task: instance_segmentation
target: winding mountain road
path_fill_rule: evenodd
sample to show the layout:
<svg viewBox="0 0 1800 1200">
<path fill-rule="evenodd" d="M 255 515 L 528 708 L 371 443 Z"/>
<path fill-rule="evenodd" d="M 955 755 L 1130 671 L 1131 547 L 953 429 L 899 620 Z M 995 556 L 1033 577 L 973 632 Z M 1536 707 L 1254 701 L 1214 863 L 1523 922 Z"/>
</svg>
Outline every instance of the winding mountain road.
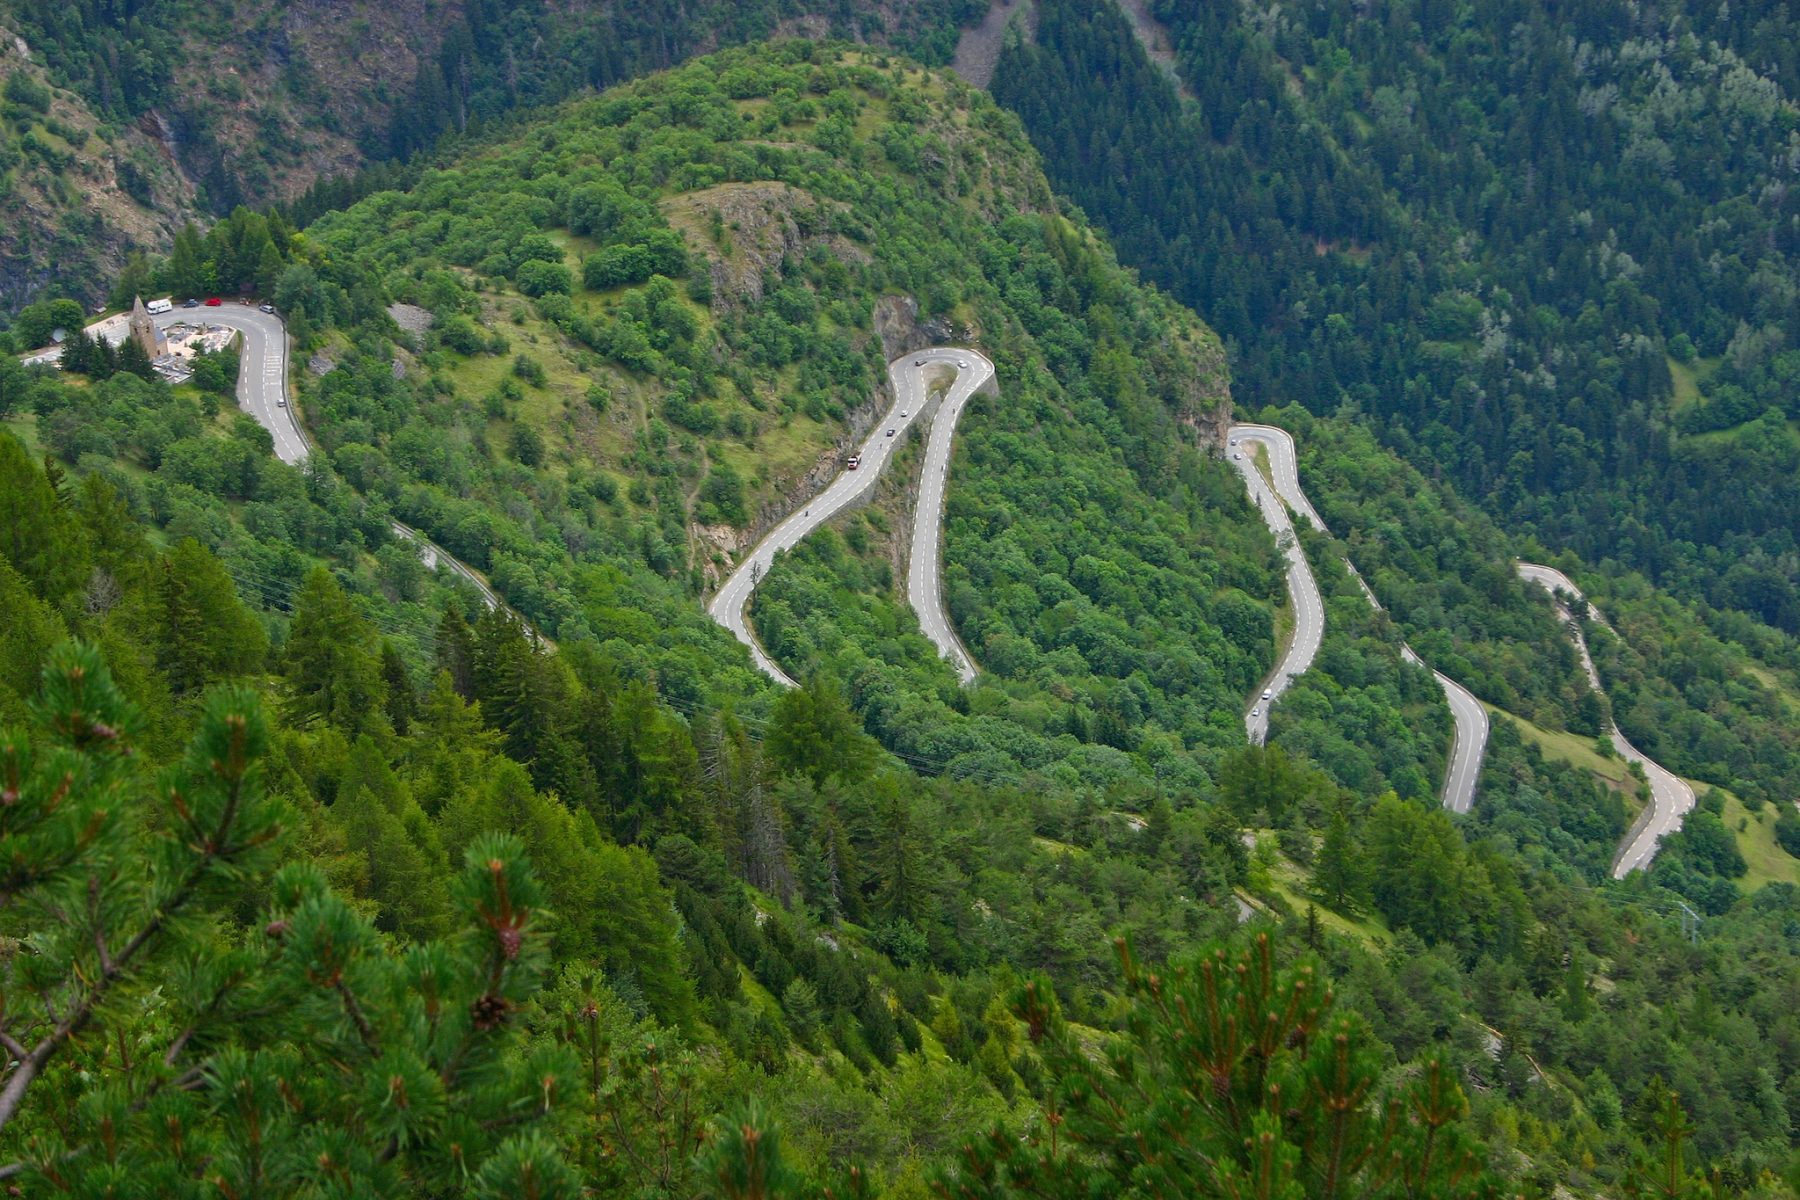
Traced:
<svg viewBox="0 0 1800 1200">
<path fill-rule="evenodd" d="M 907 588 L 922 629 L 967 684 L 977 671 L 944 611 L 941 584 L 942 512 L 956 425 L 970 396 L 996 378 L 993 362 L 974 350 L 938 347 L 903 356 L 888 365 L 895 403 L 862 444 L 860 468 L 844 471 L 808 504 L 775 527 L 729 577 L 710 607 L 711 615 L 748 646 L 757 666 L 785 686 L 795 682 L 763 651 L 746 623 L 745 604 L 778 553 L 791 548 L 872 488 L 907 428 L 930 420 L 911 544 Z M 1263 520 L 1282 545 L 1295 615 L 1295 633 L 1284 656 L 1245 719 L 1246 736 L 1259 745 L 1266 738 L 1271 704 L 1316 659 L 1325 623 L 1322 597 L 1296 537 L 1289 509 L 1326 528 L 1300 487 L 1294 441 L 1284 429 L 1246 423 L 1229 429 L 1234 461 Z M 179 310 L 155 317 L 158 327 L 201 321 L 234 329 L 243 336 L 237 402 L 270 432 L 276 456 L 293 466 L 307 458 L 311 445 L 288 399 L 288 354 L 286 329 L 278 316 L 243 306 Z M 1621 756 L 1641 765 L 1651 785 L 1653 804 L 1629 836 L 1613 867 L 1616 878 L 1649 864 L 1662 837 L 1676 828 L 1695 802 L 1692 788 L 1632 746 L 1614 724 L 1609 733 Z M 1465 813 L 1471 805 L 1489 727 L 1486 711 L 1468 690 L 1434 669 L 1452 712 L 1457 732 L 1442 794 L 1445 807 Z M 408 525 L 392 521 L 394 535 L 415 545 L 429 569 L 446 566 L 474 586 L 488 608 L 508 607 L 479 574 Z M 1587 605 L 1590 619 L 1603 623 L 1601 615 L 1565 575 L 1549 567 L 1519 563 L 1521 577 Z M 1579 627 L 1557 601 L 1594 689 L 1602 688 Z M 1251 452 L 1259 446 L 1267 453 L 1273 485 L 1262 477 Z M 948 384 L 934 414 L 927 410 L 930 387 L 940 380 Z M 1373 607 L 1382 607 L 1353 565 L 1345 562 Z M 1422 662 L 1410 646 L 1401 646 L 1409 662 Z"/>
<path fill-rule="evenodd" d="M 153 317 L 159 329 L 181 324 L 206 324 L 233 329 L 242 335 L 237 397 L 240 408 L 252 415 L 271 434 L 275 455 L 286 465 L 300 465 L 308 456 L 312 446 L 293 408 L 287 403 L 289 352 L 285 326 L 279 316 L 245 306 L 224 306 L 174 310 Z M 435 571 L 442 565 L 472 585 L 487 608 L 505 610 L 536 636 L 531 624 L 507 605 L 478 573 L 410 526 L 390 518 L 394 536 L 415 546 L 428 569 Z"/>
<path fill-rule="evenodd" d="M 1324 617 L 1320 593 L 1290 524 L 1287 508 L 1304 515 L 1321 532 L 1327 527 L 1299 486 L 1295 445 L 1289 432 L 1270 425 L 1234 424 L 1227 433 L 1234 464 L 1244 478 L 1252 499 L 1288 559 L 1288 585 L 1295 609 L 1295 632 L 1286 655 L 1265 687 L 1273 696 L 1254 705 L 1245 725 L 1251 741 L 1261 743 L 1266 737 L 1270 707 L 1296 676 L 1310 666 L 1322 642 Z M 1441 796 L 1444 806 L 1461 814 L 1471 807 L 1490 726 L 1486 711 L 1470 691 L 1435 669 L 1432 674 L 1444 691 L 1455 724 L 1455 736 Z M 1267 453 L 1275 496 L 1257 468 L 1251 449 L 1259 446 Z M 1344 562 L 1373 608 L 1380 612 L 1382 606 L 1353 564 Z M 1402 644 L 1402 657 L 1409 662 L 1426 666 L 1410 645 Z"/>
<path fill-rule="evenodd" d="M 1679 829 L 1686 814 L 1695 806 L 1695 794 L 1691 786 L 1634 747 L 1613 722 L 1608 730 L 1613 746 L 1626 761 L 1640 765 L 1651 788 L 1651 805 L 1629 832 L 1613 864 L 1612 873 L 1616 879 L 1650 864 L 1664 836 Z M 1561 596 L 1566 596 L 1586 606 L 1588 619 L 1610 629 L 1599 611 L 1570 579 L 1558 570 L 1543 565 L 1520 562 L 1516 564 L 1519 576 L 1550 591 L 1558 615 L 1564 622 L 1578 650 L 1591 687 L 1598 693 L 1605 694 L 1579 623 L 1574 620 Z"/>
<path fill-rule="evenodd" d="M 927 446 L 908 577 L 909 598 L 920 617 L 921 627 L 966 682 L 975 675 L 974 666 L 951 628 L 942 608 L 939 571 L 942 501 L 955 424 L 969 396 L 994 377 L 994 366 L 986 357 L 968 349 L 934 348 L 905 355 L 888 366 L 895 402 L 860 446 L 860 466 L 844 470 L 799 510 L 776 525 L 737 566 L 708 606 L 710 615 L 748 647 L 755 665 L 783 686 L 796 684 L 765 652 L 749 627 L 745 611 L 752 593 L 771 568 L 777 554 L 793 548 L 818 527 L 854 503 L 871 490 L 907 429 L 924 420 L 930 383 L 948 377 L 950 384 L 932 421 L 932 432 Z"/>
<path fill-rule="evenodd" d="M 1230 430 L 1232 461 L 1244 479 L 1251 498 L 1287 560 L 1287 587 L 1293 604 L 1295 623 L 1288 649 L 1245 716 L 1246 735 L 1252 743 L 1261 745 L 1267 737 L 1270 708 L 1293 681 L 1311 666 L 1321 646 L 1324 627 L 1323 600 L 1298 539 L 1288 509 L 1305 514 L 1319 529 L 1324 526 L 1298 487 L 1291 435 L 1272 426 L 1235 425 Z M 1252 449 L 1259 446 L 1267 452 L 1275 485 L 1273 490 L 1257 468 Z"/>
<path fill-rule="evenodd" d="M 270 432 L 277 457 L 286 464 L 296 465 L 306 458 L 311 447 L 292 409 L 286 406 L 288 357 L 286 327 L 279 317 L 249 306 L 223 305 L 215 307 L 176 310 L 153 317 L 159 329 L 181 324 L 206 324 L 231 328 L 241 334 L 240 369 L 237 392 L 238 404 Z"/>
</svg>

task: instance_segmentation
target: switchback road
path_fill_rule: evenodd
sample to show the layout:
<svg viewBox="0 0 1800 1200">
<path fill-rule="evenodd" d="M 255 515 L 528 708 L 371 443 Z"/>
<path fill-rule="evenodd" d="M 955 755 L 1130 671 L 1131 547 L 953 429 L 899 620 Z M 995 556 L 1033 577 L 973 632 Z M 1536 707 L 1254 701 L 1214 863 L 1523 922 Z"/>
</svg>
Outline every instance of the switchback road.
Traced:
<svg viewBox="0 0 1800 1200">
<path fill-rule="evenodd" d="M 1609 726 L 1610 741 L 1624 760 L 1641 765 L 1651 789 L 1651 806 L 1629 833 L 1612 866 L 1613 878 L 1622 878 L 1631 871 L 1649 866 L 1663 837 L 1680 828 L 1684 816 L 1695 806 L 1695 793 L 1690 785 L 1636 749 L 1614 723 Z M 1559 593 L 1586 607 L 1589 619 L 1598 625 L 1607 625 L 1599 611 L 1562 572 L 1540 564 L 1517 563 L 1518 575 L 1551 591 L 1557 612 L 1564 621 L 1576 645 L 1593 690 L 1605 694 L 1579 624 L 1572 617 Z"/>
<path fill-rule="evenodd" d="M 1290 481 L 1282 464 L 1291 470 L 1294 459 L 1292 438 L 1284 430 L 1260 425 L 1233 425 L 1229 432 L 1232 461 L 1245 481 L 1253 502 L 1287 559 L 1287 585 L 1294 609 L 1294 628 L 1288 649 L 1261 691 L 1245 718 L 1246 735 L 1252 743 L 1261 744 L 1266 740 L 1270 708 L 1293 681 L 1311 666 L 1322 643 L 1324 614 L 1322 598 L 1289 516 L 1288 505 L 1303 513 L 1322 529 L 1324 525 L 1299 489 L 1296 472 Z M 1254 449 L 1259 446 L 1267 452 L 1276 489 L 1272 490 L 1255 464 Z"/>
<path fill-rule="evenodd" d="M 1278 427 L 1246 424 L 1231 426 L 1228 436 L 1234 465 L 1244 477 L 1252 498 L 1278 542 L 1286 541 L 1289 592 L 1294 601 L 1295 629 L 1290 648 L 1265 688 L 1273 698 L 1254 702 L 1245 727 L 1251 740 L 1260 744 L 1266 737 L 1270 706 L 1291 681 L 1311 665 L 1323 638 L 1324 616 L 1319 592 L 1281 501 L 1323 532 L 1326 526 L 1299 486 L 1296 453 L 1292 436 Z M 1443 805 L 1455 812 L 1467 812 L 1472 804 L 1489 730 L 1487 713 L 1473 694 L 1440 672 L 1432 670 L 1449 703 L 1455 726 L 1455 737 L 1442 791 Z M 1275 497 L 1255 464 L 1253 450 L 1259 446 L 1267 453 Z M 1346 561 L 1346 566 L 1374 609 L 1382 607 L 1354 566 Z M 1407 661 L 1424 665 L 1412 648 L 1402 643 L 1402 655 Z"/>
<path fill-rule="evenodd" d="M 153 317 L 159 329 L 178 324 L 208 324 L 236 330 L 242 337 L 237 395 L 239 406 L 270 432 L 277 457 L 284 463 L 296 466 L 307 458 L 311 446 L 288 399 L 287 380 L 289 356 L 285 326 L 279 316 L 245 306 L 223 305 L 217 307 L 181 308 Z M 471 584 L 489 609 L 506 609 L 529 631 L 532 625 L 506 604 L 477 572 L 409 526 L 395 520 L 390 523 L 396 536 L 415 545 L 427 567 L 435 572 L 441 564 Z"/>
<path fill-rule="evenodd" d="M 179 324 L 210 324 L 237 330 L 242 336 L 237 397 L 239 405 L 270 432 L 278 459 L 292 466 L 306 459 L 310 446 L 291 408 L 286 405 L 288 356 L 286 328 L 278 315 L 262 313 L 258 308 L 236 305 L 188 309 L 178 308 L 153 318 L 160 329 Z"/>
<path fill-rule="evenodd" d="M 967 681 L 975 670 L 944 616 L 939 591 L 939 545 L 943 491 L 955 422 L 970 394 L 994 377 L 994 365 L 981 354 L 966 349 L 934 348 L 906 355 L 889 365 L 895 401 L 885 416 L 878 420 L 858 451 L 859 466 L 842 470 L 827 487 L 774 527 L 736 567 L 709 606 L 710 615 L 748 647 L 756 665 L 778 682 L 790 687 L 796 684 L 762 649 L 748 625 L 745 609 L 754 590 L 772 567 L 776 555 L 797 545 L 822 524 L 856 502 L 872 488 L 907 429 L 923 420 L 929 384 L 942 378 L 951 383 L 934 420 L 924 468 L 909 571 L 909 597 L 919 614 L 922 628 Z"/>
</svg>

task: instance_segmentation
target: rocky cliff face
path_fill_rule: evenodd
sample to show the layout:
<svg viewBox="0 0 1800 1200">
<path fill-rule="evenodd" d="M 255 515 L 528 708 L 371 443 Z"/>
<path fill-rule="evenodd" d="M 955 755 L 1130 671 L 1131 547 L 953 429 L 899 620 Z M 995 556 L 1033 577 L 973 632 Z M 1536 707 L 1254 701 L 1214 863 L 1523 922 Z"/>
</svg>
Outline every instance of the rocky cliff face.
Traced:
<svg viewBox="0 0 1800 1200">
<path fill-rule="evenodd" d="M 0 85 L 12 84 L 14 93 L 27 99 L 8 102 L 9 119 L 0 125 L 0 313 L 15 310 L 52 289 L 88 304 L 99 304 L 131 251 L 165 249 L 179 225 L 194 215 L 194 188 L 173 157 L 155 122 L 117 125 L 100 121 L 77 94 L 55 87 L 20 33 L 0 22 Z"/>
</svg>

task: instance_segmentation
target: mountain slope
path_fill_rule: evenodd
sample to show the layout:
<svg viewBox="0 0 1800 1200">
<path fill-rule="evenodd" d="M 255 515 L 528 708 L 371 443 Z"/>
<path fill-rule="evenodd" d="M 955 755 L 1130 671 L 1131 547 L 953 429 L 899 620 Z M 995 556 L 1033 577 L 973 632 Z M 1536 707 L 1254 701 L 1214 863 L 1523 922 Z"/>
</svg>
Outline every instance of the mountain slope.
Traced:
<svg viewBox="0 0 1800 1200">
<path fill-rule="evenodd" d="M 746 5 L 715 0 L 626 4 L 603 0 L 548 6 L 512 0 L 400 0 L 396 3 L 220 0 L 158 0 L 120 5 L 91 0 L 53 6 L 13 0 L 0 4 L 0 71 L 52 82 L 61 92 L 56 116 L 68 129 L 100 128 L 100 145 L 71 159 L 56 138 L 39 139 L 15 185 L 30 202 L 12 205 L 11 237 L 0 237 L 0 313 L 46 295 L 53 286 L 92 305 L 131 247 L 165 252 L 180 221 L 196 209 L 222 215 L 241 203 L 257 209 L 298 200 L 312 186 L 476 132 L 513 113 L 662 68 L 722 46 L 799 32 L 891 45 L 933 62 L 947 62 L 957 28 L 982 12 L 977 0 L 909 0 L 900 4 L 798 0 Z M 0 179 L 13 157 L 0 135 Z"/>
<path fill-rule="evenodd" d="M 337 333 L 326 334 L 326 356 L 340 365 L 302 393 L 320 444 L 346 474 L 387 495 L 401 517 L 491 573 L 497 588 L 559 638 L 586 629 L 608 636 L 582 562 L 632 562 L 698 589 L 716 582 L 753 535 L 839 468 L 843 445 L 871 419 L 887 356 L 936 339 L 973 341 L 1001 366 L 1001 398 L 984 398 L 963 425 L 973 487 L 1010 477 L 1004 509 L 1050 522 L 1031 538 L 1069 548 L 1075 531 L 1092 543 L 1062 567 L 1088 592 L 1041 602 L 1067 610 L 1044 625 L 1047 649 L 1068 646 L 1051 675 L 1074 734 L 1060 751 L 1036 750 L 1013 762 L 1043 768 L 1086 740 L 1087 712 L 1118 708 L 1132 732 L 1111 736 L 1130 755 L 1150 732 L 1211 757 L 1236 741 L 1234 708 L 1267 664 L 1268 544 L 1228 475 L 1195 450 L 1217 436 L 1226 395 L 1220 346 L 1206 328 L 1120 271 L 1091 233 L 1056 211 L 1015 125 L 978 92 L 872 55 L 788 44 L 773 52 L 733 53 L 566 107 L 525 137 L 473 148 L 461 163 L 322 219 L 304 235 L 345 288 L 379 287 L 436 315 L 425 339 L 397 356 L 403 378 Z M 1198 708 L 1112 695 L 1144 665 L 1158 625 L 1129 635 L 1142 649 L 1114 654 L 1112 629 L 1142 617 L 1141 602 L 1101 578 L 1150 572 L 1169 640 L 1151 690 L 1198 691 Z M 1021 437 L 1058 449 L 1070 480 L 1103 472 L 1104 488 L 1065 512 L 1029 495 L 1051 473 Z M 952 613 L 974 633 L 977 659 L 1003 631 L 969 610 L 962 573 L 982 552 L 953 536 L 947 565 Z M 935 702 L 899 725 L 878 721 L 889 744 L 942 761 L 935 725 L 964 720 Z M 1034 570 L 991 582 L 984 604 L 1042 581 Z M 1077 641 L 1108 664 L 1076 696 L 1059 679 L 1089 673 Z M 305 328 L 339 319 L 304 301 L 283 307 Z M 1243 618 L 1223 637 L 1208 615 L 1222 603 Z M 1159 514 L 1127 539 L 1117 521 L 1134 510 Z M 788 645 L 778 614 L 762 630 L 768 643 Z M 1038 618 L 1011 601 L 1015 636 Z M 810 652 L 793 646 L 789 670 L 809 667 Z M 1177 594 L 1201 603 L 1178 616 Z"/>
</svg>

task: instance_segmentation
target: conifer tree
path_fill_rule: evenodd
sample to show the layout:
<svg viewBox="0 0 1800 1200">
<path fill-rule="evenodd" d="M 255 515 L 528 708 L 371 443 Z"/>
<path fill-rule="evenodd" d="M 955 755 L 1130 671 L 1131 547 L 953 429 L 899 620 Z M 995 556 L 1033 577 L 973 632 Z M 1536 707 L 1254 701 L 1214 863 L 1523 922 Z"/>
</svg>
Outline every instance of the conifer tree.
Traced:
<svg viewBox="0 0 1800 1200">
<path fill-rule="evenodd" d="M 105 373 L 108 375 L 118 372 L 126 372 L 146 380 L 152 380 L 156 377 L 150 358 L 141 344 L 134 337 L 127 337 L 119 346 L 116 352 L 116 359 L 108 365 L 112 368 Z"/>
<path fill-rule="evenodd" d="M 381 722 L 386 706 L 379 659 L 373 647 L 373 630 L 354 608 L 348 595 L 322 566 L 309 573 L 295 599 L 294 616 L 283 658 L 290 689 L 288 711 L 299 722 L 323 721 L 347 733 L 356 734 Z"/>
<path fill-rule="evenodd" d="M 471 844 L 454 891 L 462 935 L 396 952 L 307 865 L 291 865 L 265 880 L 286 814 L 261 788 L 269 731 L 255 694 L 233 687 L 213 692 L 185 758 L 154 782 L 131 744 L 139 722 L 93 649 L 68 643 L 52 653 L 32 732 L 0 732 L 0 863 L 0 933 L 31 936 L 32 955 L 13 959 L 0 1009 L 0 1050 L 9 1062 L 0 1085 L 0 1141 L 20 1157 L 0 1165 L 0 1179 L 19 1180 L 24 1194 L 138 1197 L 225 1195 L 266 1197 L 472 1195 L 576 1200 L 581 1188 L 544 1131 L 575 1092 L 574 1059 L 560 1046 L 524 1047 L 519 1018 L 548 957 L 539 889 L 516 839 L 486 835 Z M 233 928 L 246 903 L 262 896 L 269 905 L 253 928 Z"/>
<path fill-rule="evenodd" d="M 78 523 L 39 467 L 12 434 L 0 429 L 0 554 L 30 583 L 38 596 L 53 607 L 62 608 L 88 576 L 90 557 Z"/>
<path fill-rule="evenodd" d="M 198 692 L 206 684 L 205 645 L 206 630 L 197 607 L 183 577 L 178 573 L 171 557 L 163 560 L 155 576 L 154 599 L 154 630 L 156 641 L 156 663 L 176 695 Z"/>
<path fill-rule="evenodd" d="M 1122 941 L 1125 1033 L 1098 1054 L 1069 1028 L 1047 979 L 1033 979 L 1016 991 L 1013 1005 L 1050 1079 L 1043 1121 L 1025 1140 L 1002 1129 L 964 1144 L 958 1165 L 939 1180 L 940 1193 L 955 1200 L 1114 1197 L 1278 1197 L 1284 1200 L 1398 1200 L 1414 1197 L 1496 1199 L 1503 1193 L 1484 1171 L 1478 1147 L 1460 1126 L 1468 1107 L 1452 1073 L 1435 1062 L 1399 1088 L 1384 1088 L 1380 1049 L 1355 1014 L 1333 1014 L 1333 997 L 1311 962 L 1280 970 L 1267 934 L 1245 949 L 1218 948 L 1156 972 L 1141 968 Z"/>
<path fill-rule="evenodd" d="M 418 700 L 406 662 L 391 640 L 383 639 L 381 646 L 381 673 L 386 692 L 386 710 L 390 725 L 398 736 L 407 736 L 418 704 Z"/>
<path fill-rule="evenodd" d="M 1341 913 L 1352 915 L 1358 911 L 1366 896 L 1366 876 L 1358 849 L 1353 840 L 1344 806 L 1340 804 L 1334 807 L 1314 863 L 1311 879 L 1314 892 L 1332 908 Z"/>
<path fill-rule="evenodd" d="M 438 625 L 435 653 L 438 669 L 448 672 L 452 685 L 458 694 L 466 699 L 474 698 L 475 694 L 473 634 L 460 609 L 453 604 L 447 603 Z"/>
</svg>

